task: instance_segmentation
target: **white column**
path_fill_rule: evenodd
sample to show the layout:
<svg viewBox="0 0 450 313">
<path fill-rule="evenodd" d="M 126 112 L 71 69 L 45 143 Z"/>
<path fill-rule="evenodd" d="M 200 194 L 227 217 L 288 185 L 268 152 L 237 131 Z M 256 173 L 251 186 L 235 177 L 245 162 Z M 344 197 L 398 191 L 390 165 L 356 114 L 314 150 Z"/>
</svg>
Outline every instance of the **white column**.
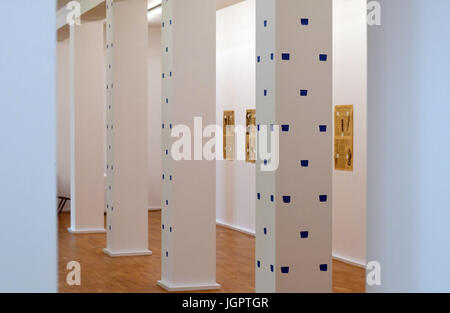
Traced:
<svg viewBox="0 0 450 313">
<path fill-rule="evenodd" d="M 57 237 L 56 186 L 56 67 L 55 1 L 0 1 L 0 90 L 0 160 L 0 245 L 1 249 L 0 266 L 0 292 L 57 292 Z"/>
<path fill-rule="evenodd" d="M 176 161 L 172 159 L 172 144 L 175 140 L 171 135 L 172 129 L 178 125 L 187 125 L 193 133 L 193 119 L 198 116 L 203 118 L 203 126 L 215 124 L 216 56 L 215 34 L 216 26 L 216 2 L 209 0 L 191 0 L 187 1 L 163 1 L 162 40 L 163 68 L 162 79 L 163 83 L 162 106 L 162 149 L 163 169 L 162 178 L 163 184 L 162 213 L 162 278 L 157 284 L 170 291 L 216 289 L 221 287 L 216 282 L 215 162 L 203 160 L 193 161 L 186 160 Z M 194 148 L 190 156 L 194 158 Z"/>
<path fill-rule="evenodd" d="M 259 130 L 259 147 L 261 147 L 261 135 L 265 129 L 270 136 L 279 132 L 279 165 L 277 169 L 273 158 L 265 159 L 258 154 L 256 188 L 256 292 L 331 292 L 331 235 L 332 133 L 332 0 L 291 0 L 287 1 L 257 0 L 257 67 L 257 122 Z M 271 151 L 276 149 L 272 143 Z"/>
<path fill-rule="evenodd" d="M 103 24 L 99 22 L 94 22 L 71 26 L 70 35 L 71 89 L 71 226 L 68 232 L 77 233 L 105 233 L 104 220 L 104 155 L 105 123 L 104 119 L 105 97 L 105 67 L 103 43 Z"/>
<path fill-rule="evenodd" d="M 367 214 L 367 262 L 378 261 L 381 267 L 381 285 L 367 286 L 368 292 L 450 292 L 450 260 L 450 182 L 449 142 L 450 126 L 448 119 L 450 115 L 449 60 L 450 42 L 447 37 L 450 32 L 450 2 L 446 0 L 418 0 L 414 1 L 402 0 L 393 1 L 381 0 L 381 26 L 368 26 L 368 171 Z"/>
<path fill-rule="evenodd" d="M 106 66 L 107 76 L 107 138 L 106 142 L 107 160 L 107 247 L 104 252 L 111 256 L 148 255 L 152 253 L 148 248 L 148 173 L 147 146 L 148 142 L 147 113 L 147 78 L 148 47 L 147 0 L 132 0 L 118 1 L 106 0 L 107 14 L 106 28 L 107 32 L 107 62 Z"/>
</svg>

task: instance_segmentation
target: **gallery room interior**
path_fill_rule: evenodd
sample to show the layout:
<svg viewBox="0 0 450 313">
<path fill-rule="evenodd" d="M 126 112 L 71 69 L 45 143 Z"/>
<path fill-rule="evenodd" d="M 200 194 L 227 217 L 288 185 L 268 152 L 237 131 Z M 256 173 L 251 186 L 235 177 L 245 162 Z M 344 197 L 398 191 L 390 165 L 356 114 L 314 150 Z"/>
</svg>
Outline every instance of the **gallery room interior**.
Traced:
<svg viewBox="0 0 450 313">
<path fill-rule="evenodd" d="M 72 8 L 67 0 L 31 7 L 39 12 L 35 27 L 21 27 L 13 14 L 36 16 L 19 5 L 1 4 L 0 24 L 14 30 L 4 38 L 22 52 L 5 51 L 1 64 L 8 79 L 1 77 L 5 100 L 24 109 L 25 113 L 2 107 L 2 122 L 9 132 L 0 136 L 6 146 L 2 168 L 2 199 L 7 206 L 1 210 L 2 229 L 0 242 L 10 258 L 0 260 L 0 291 L 53 292 L 127 292 L 152 293 L 169 292 L 284 293 L 305 292 L 336 293 L 450 291 L 450 251 L 450 231 L 448 147 L 442 145 L 450 130 L 445 118 L 450 97 L 444 77 L 449 60 L 432 63 L 450 43 L 432 40 L 428 35 L 450 27 L 444 12 L 450 8 L 447 1 L 436 0 L 427 5 L 421 0 L 405 10 L 407 0 L 381 0 L 381 26 L 373 13 L 380 7 L 365 0 L 79 0 Z M 369 273 L 381 263 L 382 284 L 370 284 Z M 70 272 L 80 266 L 81 282 L 70 283 Z M 71 14 L 79 8 L 81 16 L 69 24 Z M 406 26 L 414 36 L 404 36 Z M 18 43 L 15 37 L 30 38 Z M 33 57 L 25 51 L 34 48 Z"/>
</svg>

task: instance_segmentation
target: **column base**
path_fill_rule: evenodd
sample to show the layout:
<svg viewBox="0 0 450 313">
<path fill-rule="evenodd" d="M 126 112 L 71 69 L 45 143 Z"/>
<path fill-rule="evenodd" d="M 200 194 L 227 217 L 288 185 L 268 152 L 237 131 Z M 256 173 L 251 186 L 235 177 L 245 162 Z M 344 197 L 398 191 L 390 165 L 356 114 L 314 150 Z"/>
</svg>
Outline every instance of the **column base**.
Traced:
<svg viewBox="0 0 450 313">
<path fill-rule="evenodd" d="M 185 291 L 191 291 L 216 290 L 221 288 L 221 285 L 216 283 L 210 284 L 189 285 L 173 284 L 167 282 L 162 280 L 156 281 L 158 286 L 170 292 Z"/>
<path fill-rule="evenodd" d="M 116 257 L 135 256 L 147 256 L 152 255 L 152 251 L 148 250 L 130 251 L 112 251 L 107 248 L 104 248 L 103 251 L 106 254 L 111 257 Z"/>
<path fill-rule="evenodd" d="M 78 229 L 68 228 L 68 232 L 74 234 L 89 234 L 102 233 L 106 233 L 106 230 L 103 228 L 92 228 Z"/>
</svg>

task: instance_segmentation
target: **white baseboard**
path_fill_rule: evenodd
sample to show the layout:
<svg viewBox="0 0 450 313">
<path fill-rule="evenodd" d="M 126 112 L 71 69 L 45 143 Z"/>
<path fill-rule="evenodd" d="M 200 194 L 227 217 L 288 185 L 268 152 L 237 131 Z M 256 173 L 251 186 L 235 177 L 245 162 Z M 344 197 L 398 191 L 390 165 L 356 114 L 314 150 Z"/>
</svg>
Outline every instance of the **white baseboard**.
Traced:
<svg viewBox="0 0 450 313">
<path fill-rule="evenodd" d="M 332 258 L 335 260 L 351 265 L 366 269 L 366 265 L 363 263 L 359 261 L 353 260 L 349 258 L 341 256 L 334 254 L 333 254 Z"/>
<path fill-rule="evenodd" d="M 157 281 L 157 285 L 166 290 L 171 292 L 184 291 L 201 291 L 212 290 L 216 290 L 221 288 L 221 285 L 216 283 L 211 284 L 189 285 L 177 285 L 166 282 L 162 280 L 158 280 L 160 281 Z"/>
<path fill-rule="evenodd" d="M 106 254 L 111 257 L 115 257 L 134 256 L 147 256 L 152 255 L 152 251 L 148 250 L 136 251 L 112 251 L 107 248 L 104 248 L 103 250 L 105 254 Z"/>
<path fill-rule="evenodd" d="M 94 228 L 76 229 L 68 228 L 69 233 L 76 234 L 91 234 L 102 233 L 106 233 L 106 230 L 103 228 Z"/>
<path fill-rule="evenodd" d="M 247 229 L 231 225 L 220 221 L 216 221 L 216 224 L 223 227 L 230 229 L 247 234 L 248 235 L 255 236 L 255 232 Z"/>
</svg>

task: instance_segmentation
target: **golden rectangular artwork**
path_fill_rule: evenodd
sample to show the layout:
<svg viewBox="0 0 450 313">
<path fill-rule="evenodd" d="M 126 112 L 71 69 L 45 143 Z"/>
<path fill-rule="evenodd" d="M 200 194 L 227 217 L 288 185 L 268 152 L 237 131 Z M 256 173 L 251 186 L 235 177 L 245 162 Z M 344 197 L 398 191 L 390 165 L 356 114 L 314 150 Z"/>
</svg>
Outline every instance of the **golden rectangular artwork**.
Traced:
<svg viewBox="0 0 450 313">
<path fill-rule="evenodd" d="M 246 162 L 253 163 L 257 162 L 256 161 L 256 110 L 254 109 L 250 109 L 246 111 Z"/>
<path fill-rule="evenodd" d="M 354 126 L 354 122 L 353 118 L 354 112 L 353 105 L 336 105 L 335 108 L 335 142 L 334 140 L 335 148 L 334 158 L 335 160 L 335 169 L 345 171 L 353 171 L 353 163 L 354 157 L 353 144 L 354 132 L 353 134 Z"/>
<path fill-rule="evenodd" d="M 224 111 L 223 116 L 223 156 L 224 160 L 233 161 L 235 157 L 235 111 Z"/>
</svg>

